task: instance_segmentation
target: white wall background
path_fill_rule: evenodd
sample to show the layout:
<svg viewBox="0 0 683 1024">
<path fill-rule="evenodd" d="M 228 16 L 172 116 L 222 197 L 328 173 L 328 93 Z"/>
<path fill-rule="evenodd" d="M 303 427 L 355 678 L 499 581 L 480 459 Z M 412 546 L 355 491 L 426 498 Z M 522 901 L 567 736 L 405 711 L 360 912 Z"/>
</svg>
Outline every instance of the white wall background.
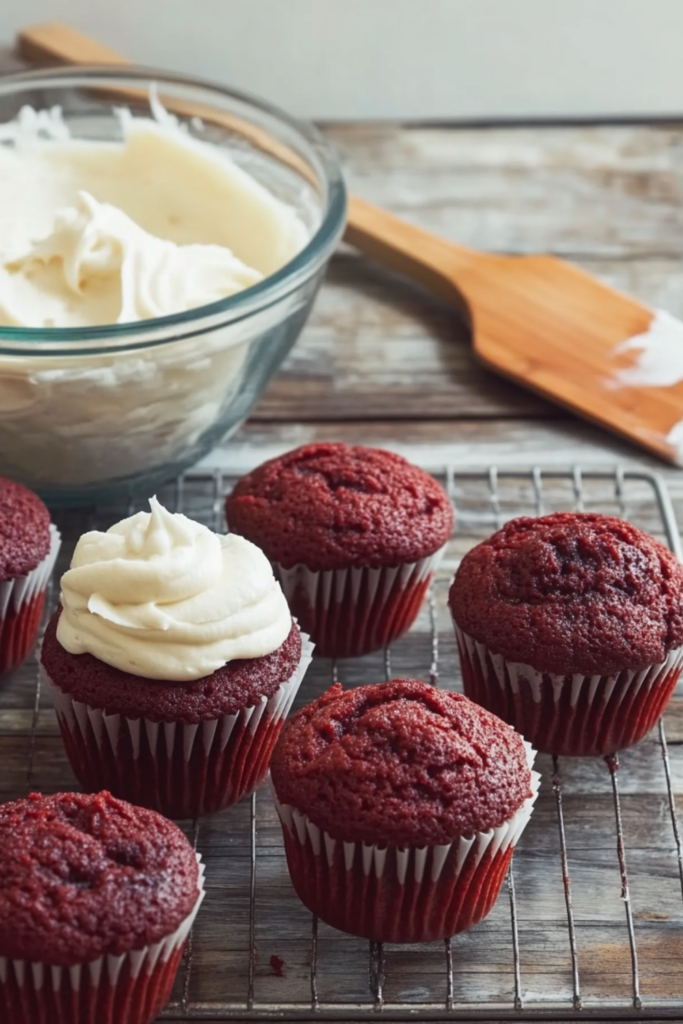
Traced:
<svg viewBox="0 0 683 1024">
<path fill-rule="evenodd" d="M 137 61 L 198 74 L 253 91 L 301 115 L 323 118 L 428 118 L 432 119 L 558 117 L 620 115 L 683 114 L 683 0 L 57 0 L 0 0 L 0 42 L 10 42 L 20 26 L 33 22 L 61 20 L 98 37 Z"/>
</svg>

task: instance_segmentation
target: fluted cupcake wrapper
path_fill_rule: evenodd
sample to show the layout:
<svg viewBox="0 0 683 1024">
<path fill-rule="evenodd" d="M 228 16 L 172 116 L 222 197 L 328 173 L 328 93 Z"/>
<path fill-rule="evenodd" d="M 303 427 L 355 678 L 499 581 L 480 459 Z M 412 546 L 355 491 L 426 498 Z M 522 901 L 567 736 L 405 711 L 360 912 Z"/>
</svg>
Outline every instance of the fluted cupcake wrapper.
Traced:
<svg viewBox="0 0 683 1024">
<path fill-rule="evenodd" d="M 541 672 L 526 664 L 508 661 L 464 632 L 454 622 L 463 675 L 465 693 L 471 699 L 503 719 L 530 740 L 538 750 L 559 755 L 582 756 L 600 756 L 631 746 L 640 741 L 658 722 L 671 696 L 683 666 L 683 648 L 672 649 L 664 662 L 639 671 L 627 670 L 611 675 L 556 674 Z"/>
<path fill-rule="evenodd" d="M 204 865 L 197 853 L 199 869 L 198 897 L 193 910 L 173 932 L 154 944 L 119 955 L 104 955 L 92 961 L 69 967 L 65 967 L 0 957 L 0 1020 L 9 1024 L 131 1024 L 149 1024 L 168 1002 L 184 946 L 204 897 Z"/>
<path fill-rule="evenodd" d="M 297 808 L 279 801 L 273 787 L 274 802 L 280 817 L 292 884 L 303 903 L 325 922 L 341 930 L 376 941 L 419 942 L 449 937 L 479 922 L 491 909 L 503 883 L 514 848 L 529 820 L 540 788 L 540 774 L 531 770 L 531 794 L 512 817 L 499 827 L 442 845 L 401 848 L 394 845 L 369 844 L 336 840 Z M 528 765 L 532 769 L 536 751 L 525 741 Z"/>
<path fill-rule="evenodd" d="M 118 797 L 158 811 L 170 818 L 187 818 L 215 812 L 235 803 L 255 790 L 267 774 L 272 751 L 312 657 L 314 645 L 303 632 L 301 659 L 294 674 L 279 686 L 274 695 L 236 713 L 198 723 L 156 722 L 146 718 L 131 719 L 75 700 L 59 688 L 40 665 L 41 677 L 52 696 L 68 756 L 77 778 L 88 791 L 107 789 Z"/>
<path fill-rule="evenodd" d="M 335 658 L 360 656 L 388 645 L 408 630 L 418 615 L 428 588 L 444 552 L 444 548 L 418 561 L 393 567 L 373 568 L 349 568 L 314 572 L 302 563 L 287 569 L 275 561 L 273 568 L 294 616 L 314 640 L 318 655 Z"/>
<path fill-rule="evenodd" d="M 50 523 L 50 549 L 47 556 L 28 574 L 0 583 L 0 674 L 11 671 L 26 658 L 34 642 L 40 624 L 46 591 L 61 546 L 61 537 L 58 529 Z"/>
</svg>

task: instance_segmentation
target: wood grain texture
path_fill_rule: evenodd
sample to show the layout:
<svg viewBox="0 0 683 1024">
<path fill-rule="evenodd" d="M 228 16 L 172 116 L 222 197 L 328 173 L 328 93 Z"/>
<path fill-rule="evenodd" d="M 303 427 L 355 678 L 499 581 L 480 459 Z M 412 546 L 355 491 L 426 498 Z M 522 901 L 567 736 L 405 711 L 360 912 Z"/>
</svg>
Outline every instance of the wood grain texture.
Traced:
<svg viewBox="0 0 683 1024">
<path fill-rule="evenodd" d="M 527 418 L 572 421 L 565 412 L 490 373 L 476 361 L 471 349 L 469 331 L 456 312 L 427 293 L 352 252 L 343 250 L 332 260 L 325 283 L 300 340 L 252 413 L 252 421 L 388 419 L 413 420 L 480 418 Z M 603 280 L 677 316 L 683 316 L 683 261 L 667 256 L 618 260 L 582 257 L 580 264 Z M 596 432 L 597 444 L 602 436 L 608 449 L 612 441 Z"/>
<path fill-rule="evenodd" d="M 328 419 L 336 421 L 373 418 L 405 420 L 509 417 L 566 418 L 560 410 L 499 379 L 478 364 L 472 354 L 468 328 L 451 307 L 350 251 L 342 251 L 333 260 L 305 332 L 251 415 L 254 421 L 291 420 L 295 401 L 298 421 Z"/>
<path fill-rule="evenodd" d="M 497 253 L 529 253 L 547 251 L 567 258 L 612 286 L 630 293 L 649 306 L 665 308 L 678 317 L 683 316 L 683 272 L 680 258 L 683 245 L 683 130 L 670 126 L 444 129 L 401 128 L 396 126 L 329 126 L 327 132 L 340 154 L 351 189 L 422 227 L 463 244 Z M 345 253 L 332 263 L 327 283 L 299 343 L 254 412 L 255 419 L 288 419 L 287 408 L 298 407 L 302 419 L 338 418 L 387 418 L 387 405 L 403 409 L 403 418 L 412 418 L 532 415 L 548 419 L 548 406 L 495 379 L 478 365 L 466 344 L 467 334 L 455 315 L 388 272 L 373 271 L 367 261 Z M 316 413 L 313 395 L 319 395 L 326 410 Z M 391 345 L 395 339 L 399 351 L 394 365 Z"/>
<path fill-rule="evenodd" d="M 650 259 L 654 255 L 680 257 L 683 244 L 683 125 L 651 125 L 647 126 L 579 125 L 533 127 L 431 128 L 394 125 L 330 125 L 325 128 L 327 137 L 334 142 L 352 191 L 429 231 L 466 247 L 502 254 L 548 253 L 568 259 Z"/>
<path fill-rule="evenodd" d="M 670 433 L 683 419 L 683 385 L 665 387 L 616 386 L 619 374 L 634 365 L 637 353 L 621 351 L 630 339 L 647 334 L 654 324 L 654 311 L 633 298 L 608 287 L 578 267 L 550 256 L 503 256 L 466 248 L 419 228 L 381 208 L 352 196 L 345 240 L 395 272 L 417 282 L 463 311 L 470 323 L 474 351 L 484 364 L 502 375 L 637 443 L 673 463 L 679 463 L 678 447 L 669 440 Z"/>
</svg>

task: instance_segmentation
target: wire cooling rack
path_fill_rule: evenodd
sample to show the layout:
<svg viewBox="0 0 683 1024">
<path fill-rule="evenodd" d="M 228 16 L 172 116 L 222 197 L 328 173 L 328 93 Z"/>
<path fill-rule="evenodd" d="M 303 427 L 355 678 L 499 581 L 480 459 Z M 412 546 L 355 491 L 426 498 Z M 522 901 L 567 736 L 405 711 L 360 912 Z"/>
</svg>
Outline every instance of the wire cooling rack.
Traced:
<svg viewBox="0 0 683 1024">
<path fill-rule="evenodd" d="M 407 946 L 368 943 L 337 932 L 310 916 L 290 888 L 278 822 L 266 787 L 236 807 L 199 822 L 182 823 L 207 864 L 207 897 L 189 942 L 172 1001 L 162 1018 L 179 1021 L 279 1018 L 357 1020 L 383 1015 L 388 1020 L 615 1018 L 683 1018 L 683 852 L 674 796 L 683 789 L 683 702 L 673 699 L 664 724 L 636 748 L 607 759 L 538 758 L 543 780 L 540 799 L 518 847 L 503 891 L 489 918 L 471 930 L 446 942 Z M 456 526 L 446 557 L 422 614 L 410 634 L 382 653 L 342 662 L 315 661 L 302 686 L 297 705 L 307 703 L 337 677 L 347 686 L 403 674 L 430 679 L 436 685 L 461 689 L 455 643 L 446 608 L 448 582 L 463 552 L 511 517 L 564 509 L 595 510 L 622 516 L 663 539 L 681 557 L 681 548 L 672 501 L 660 477 L 646 472 L 523 469 L 473 472 L 445 466 L 429 467 L 446 486 L 456 511 Z M 35 670 L 27 664 L 0 691 L 0 799 L 11 799 L 33 788 L 48 792 L 76 786 L 63 752 L 53 712 L 36 686 Z M 188 473 L 158 495 L 167 506 L 223 530 L 223 499 L 233 482 L 228 473 Z M 66 540 L 55 578 L 67 566 L 75 540 L 86 528 L 105 528 L 144 503 L 55 513 Z"/>
</svg>

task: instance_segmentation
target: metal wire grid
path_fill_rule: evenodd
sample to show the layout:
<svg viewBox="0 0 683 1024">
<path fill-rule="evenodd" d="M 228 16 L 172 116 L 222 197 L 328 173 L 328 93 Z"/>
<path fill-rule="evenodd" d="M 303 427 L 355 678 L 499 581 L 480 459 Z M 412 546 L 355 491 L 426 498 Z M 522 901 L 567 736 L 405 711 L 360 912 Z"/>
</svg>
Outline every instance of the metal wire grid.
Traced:
<svg viewBox="0 0 683 1024">
<path fill-rule="evenodd" d="M 441 1002 L 385 1002 L 386 957 L 382 943 L 368 943 L 368 998 L 366 1002 L 323 1002 L 319 997 L 318 970 L 318 920 L 312 916 L 310 939 L 310 998 L 296 1003 L 266 1003 L 255 1001 L 257 951 L 256 926 L 258 913 L 256 797 L 250 799 L 249 915 L 249 955 L 244 1000 L 236 1002 L 195 1003 L 190 998 L 192 974 L 195 967 L 194 934 L 190 935 L 183 963 L 179 999 L 168 1007 L 162 1018 L 175 1020 L 284 1019 L 364 1019 L 383 1012 L 392 1018 L 465 1019 L 483 1015 L 489 1020 L 523 1016 L 538 1019 L 553 1017 L 570 1009 L 584 1018 L 613 1015 L 680 1019 L 683 1008 L 683 979 L 679 999 L 648 999 L 646 1007 L 641 997 L 637 945 L 630 893 L 618 777 L 618 755 L 604 758 L 611 781 L 617 854 L 631 962 L 631 997 L 627 1004 L 591 1007 L 583 1004 L 563 806 L 563 784 L 558 757 L 553 758 L 552 788 L 555 802 L 573 989 L 570 1004 L 563 1000 L 538 1002 L 524 999 L 514 871 L 511 863 L 506 883 L 509 906 L 514 995 L 511 1004 L 458 1004 L 454 997 L 453 949 L 450 939 L 431 945 L 445 975 L 445 999 Z M 627 516 L 626 485 L 637 481 L 645 487 L 658 530 L 679 558 L 683 554 L 672 502 L 662 478 L 650 472 L 615 469 L 611 471 L 551 470 L 531 469 L 499 473 L 495 467 L 481 472 L 458 472 L 455 466 L 428 467 L 444 481 L 456 512 L 456 535 L 471 526 L 496 528 L 513 515 L 548 512 L 548 484 L 570 484 L 572 500 L 561 504 L 583 511 L 587 503 L 585 480 L 609 483 L 616 513 Z M 223 529 L 223 499 L 233 480 L 218 470 L 212 474 L 189 473 L 178 479 L 164 499 L 177 511 L 185 511 L 219 530 Z M 679 880 L 683 897 L 683 848 L 677 815 L 669 754 L 663 723 L 659 723 L 659 741 Z M 431 660 L 428 677 L 437 686 L 439 675 L 439 639 L 434 592 L 429 595 L 428 609 L 431 632 Z M 27 785 L 32 785 L 40 695 L 37 682 L 28 754 Z M 503 477 L 531 494 L 532 509 L 526 496 L 504 503 L 499 483 Z M 474 510 L 465 507 L 470 487 L 486 485 L 488 499 Z M 191 833 L 195 848 L 201 848 L 201 822 L 194 822 Z M 387 649 L 384 656 L 385 677 L 391 678 L 391 651 Z M 101 510 L 90 517 L 90 525 L 100 524 L 108 515 Z M 199 504 L 189 500 L 199 484 L 202 492 Z M 341 668 L 333 662 L 331 669 L 332 680 L 338 678 Z"/>
</svg>

